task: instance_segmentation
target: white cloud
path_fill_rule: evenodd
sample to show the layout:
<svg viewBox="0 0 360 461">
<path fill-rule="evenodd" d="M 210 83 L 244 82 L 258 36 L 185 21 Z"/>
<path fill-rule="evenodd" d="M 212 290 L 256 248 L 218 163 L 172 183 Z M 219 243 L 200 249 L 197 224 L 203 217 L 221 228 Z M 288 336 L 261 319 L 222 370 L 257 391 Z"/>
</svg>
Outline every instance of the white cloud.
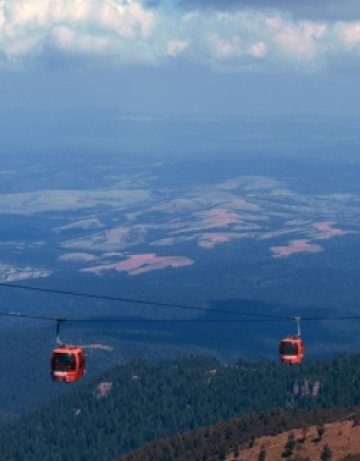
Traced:
<svg viewBox="0 0 360 461">
<path fill-rule="evenodd" d="M 280 21 L 275 25 L 273 24 L 269 26 L 274 29 L 274 34 L 273 38 L 274 42 L 278 44 L 281 50 L 295 58 L 308 59 L 315 58 L 319 50 L 321 40 L 325 35 L 327 30 L 326 25 L 310 22 L 293 23 L 288 21 Z"/>
<path fill-rule="evenodd" d="M 360 41 L 360 22 L 356 22 L 358 23 L 348 24 L 350 25 L 344 25 L 343 30 L 343 37 L 346 44 L 351 45 L 357 45 Z"/>
<path fill-rule="evenodd" d="M 243 54 L 241 42 L 240 38 L 237 36 L 232 37 L 229 39 L 223 39 L 218 35 L 214 35 L 209 38 L 209 42 L 211 46 L 212 51 L 216 58 L 221 59 L 232 58 L 236 56 L 240 56 Z"/>
<path fill-rule="evenodd" d="M 6 57 L 8 65 L 30 62 L 33 55 L 45 60 L 49 49 L 56 60 L 56 52 L 85 55 L 88 59 L 104 58 L 108 64 L 127 62 L 160 62 L 168 56 L 206 63 L 214 67 L 241 69 L 253 65 L 282 70 L 289 68 L 314 71 L 322 68 L 332 61 L 350 53 L 357 55 L 360 41 L 360 22 L 299 20 L 281 11 L 262 9 L 253 10 L 249 7 L 220 12 L 209 9 L 186 11 L 160 3 L 154 8 L 139 0 L 0 0 L 0 53 Z"/>
<path fill-rule="evenodd" d="M 66 26 L 58 26 L 53 29 L 52 33 L 54 41 L 59 49 L 66 51 L 77 52 L 81 53 L 86 52 L 98 53 L 99 52 L 106 51 L 111 45 L 108 38 L 104 37 L 97 37 L 90 34 L 84 33 L 80 33 L 71 29 L 70 27 Z"/>
<path fill-rule="evenodd" d="M 150 36 L 153 30 L 154 26 L 154 20 L 153 16 L 151 12 L 147 11 L 138 3 L 130 3 L 128 9 L 129 14 L 127 16 L 132 19 L 132 21 L 139 24 L 143 36 L 146 37 Z"/>
<path fill-rule="evenodd" d="M 189 40 L 172 40 L 168 42 L 166 50 L 166 54 L 174 57 L 182 53 L 188 48 L 190 43 Z"/>
<path fill-rule="evenodd" d="M 262 57 L 266 54 L 266 50 L 267 50 L 266 44 L 262 41 L 258 41 L 250 46 L 249 50 L 249 54 L 255 57 L 261 58 Z"/>
<path fill-rule="evenodd" d="M 140 3 L 134 2 L 130 3 L 121 0 L 4 0 L 0 5 L 0 47 L 10 61 L 29 55 L 43 45 L 47 44 L 62 51 L 77 52 L 83 52 L 87 54 L 98 54 L 100 50 L 107 54 L 118 51 L 126 40 L 132 42 L 148 39 L 152 33 L 155 25 L 153 12 L 145 9 Z"/>
</svg>

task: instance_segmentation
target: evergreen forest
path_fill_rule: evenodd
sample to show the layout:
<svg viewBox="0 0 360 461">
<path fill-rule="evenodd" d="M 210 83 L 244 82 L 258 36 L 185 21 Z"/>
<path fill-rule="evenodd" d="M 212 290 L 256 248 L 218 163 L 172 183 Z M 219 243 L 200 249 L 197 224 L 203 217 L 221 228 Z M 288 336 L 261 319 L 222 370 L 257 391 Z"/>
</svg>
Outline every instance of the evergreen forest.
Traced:
<svg viewBox="0 0 360 461">
<path fill-rule="evenodd" d="M 143 360 L 130 361 L 107 371 L 92 382 L 73 388 L 69 387 L 68 392 L 20 418 L 2 423 L 0 435 L 0 449 L 2 461 L 86 461 L 109 461 L 160 439 L 224 421 L 234 417 L 280 410 L 286 414 L 302 410 L 345 408 L 360 405 L 360 353 L 319 359 L 306 362 L 299 366 L 284 366 L 270 360 L 240 360 L 230 366 L 210 357 L 184 356 L 170 363 L 155 363 Z M 269 430 L 274 431 L 280 430 L 269 424 Z M 280 418 L 280 428 L 284 426 Z"/>
</svg>

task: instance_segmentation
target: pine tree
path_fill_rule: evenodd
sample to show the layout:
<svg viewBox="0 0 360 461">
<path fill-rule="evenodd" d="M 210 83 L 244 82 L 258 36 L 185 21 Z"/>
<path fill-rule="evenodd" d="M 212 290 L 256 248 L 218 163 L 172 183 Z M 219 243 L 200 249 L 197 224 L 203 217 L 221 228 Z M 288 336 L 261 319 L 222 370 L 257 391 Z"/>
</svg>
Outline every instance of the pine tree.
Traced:
<svg viewBox="0 0 360 461">
<path fill-rule="evenodd" d="M 250 439 L 248 445 L 249 448 L 252 448 L 254 446 L 255 440 L 256 438 L 254 434 L 251 434 Z"/>
<path fill-rule="evenodd" d="M 287 458 L 291 456 L 295 447 L 296 443 L 295 438 L 295 434 L 292 432 L 290 432 L 288 438 L 288 439 L 284 447 L 284 450 L 281 456 L 284 458 Z"/>
<path fill-rule="evenodd" d="M 321 424 L 317 426 L 318 440 L 318 441 L 322 441 L 321 440 L 325 432 L 325 426 L 322 424 Z"/>
<path fill-rule="evenodd" d="M 331 461 L 332 459 L 332 452 L 329 446 L 330 445 L 325 444 L 323 450 L 321 454 L 321 460 L 324 461 Z"/>
<path fill-rule="evenodd" d="M 266 451 L 264 445 L 262 445 L 258 456 L 258 461 L 266 461 Z"/>
</svg>

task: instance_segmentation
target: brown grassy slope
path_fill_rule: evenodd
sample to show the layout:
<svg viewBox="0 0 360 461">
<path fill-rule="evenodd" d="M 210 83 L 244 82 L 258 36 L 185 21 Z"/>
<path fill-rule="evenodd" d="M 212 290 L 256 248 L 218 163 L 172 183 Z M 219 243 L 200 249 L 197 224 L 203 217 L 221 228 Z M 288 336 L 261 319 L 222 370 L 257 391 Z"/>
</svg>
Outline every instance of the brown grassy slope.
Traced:
<svg viewBox="0 0 360 461">
<path fill-rule="evenodd" d="M 147 445 L 140 449 L 119 457 L 117 461 L 221 461 L 233 459 L 243 461 L 243 454 L 247 454 L 247 449 L 255 440 L 256 448 L 253 454 L 255 458 L 249 458 L 258 461 L 259 449 L 262 442 L 258 440 L 269 438 L 275 444 L 280 444 L 279 451 L 275 455 L 266 457 L 266 461 L 287 459 L 280 456 L 288 436 L 288 432 L 277 443 L 276 438 L 287 431 L 296 431 L 296 437 L 299 438 L 298 433 L 302 434 L 302 428 L 309 428 L 321 424 L 329 424 L 336 421 L 341 422 L 347 419 L 351 427 L 360 415 L 360 407 L 343 409 L 315 409 L 309 412 L 296 410 L 289 412 L 274 410 L 267 413 L 246 415 L 228 420 L 215 425 L 176 435 L 167 439 L 159 440 Z M 323 449 L 325 437 L 329 437 L 330 429 L 325 425 L 325 433 L 318 447 L 320 454 Z M 311 440 L 317 437 L 316 430 L 313 436 L 310 434 L 305 438 Z M 240 458 L 234 455 L 235 446 L 240 453 Z M 345 453 L 360 453 L 355 448 Z M 360 438 L 359 430 L 356 426 L 355 435 Z M 314 460 L 320 460 L 320 455 L 316 454 Z M 302 461 L 294 458 L 290 461 Z M 360 461 L 355 459 L 346 461 Z"/>
<path fill-rule="evenodd" d="M 264 436 L 256 439 L 253 447 L 248 449 L 240 449 L 240 456 L 236 457 L 232 454 L 225 459 L 230 460 L 253 461 L 258 461 L 260 452 L 262 445 L 265 449 L 266 455 L 265 457 L 266 461 L 277 461 L 282 459 L 292 461 L 305 461 L 321 460 L 321 455 L 326 444 L 330 449 L 332 454 L 331 461 L 343 461 L 347 456 L 359 454 L 355 457 L 349 457 L 347 461 L 354 459 L 360 460 L 360 426 L 354 425 L 354 421 L 342 421 L 324 425 L 324 433 L 320 441 L 316 425 L 308 427 L 305 430 L 299 429 L 282 433 L 276 436 Z M 295 435 L 295 447 L 292 455 L 286 458 L 282 457 L 285 445 L 291 432 Z"/>
</svg>

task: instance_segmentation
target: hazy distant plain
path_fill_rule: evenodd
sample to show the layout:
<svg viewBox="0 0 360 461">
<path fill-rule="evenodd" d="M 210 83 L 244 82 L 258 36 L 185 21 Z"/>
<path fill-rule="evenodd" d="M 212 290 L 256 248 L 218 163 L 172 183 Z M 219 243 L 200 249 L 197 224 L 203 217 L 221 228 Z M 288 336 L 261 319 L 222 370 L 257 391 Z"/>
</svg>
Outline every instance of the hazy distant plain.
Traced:
<svg viewBox="0 0 360 461">
<path fill-rule="evenodd" d="M 48 127 L 47 123 L 31 126 L 31 118 L 23 121 L 27 128 L 11 147 L 3 147 L 0 190 L 0 244 L 2 251 L 0 270 L 1 281 L 28 283 L 37 286 L 145 299 L 153 301 L 192 304 L 204 306 L 221 305 L 229 301 L 241 305 L 247 302 L 265 303 L 261 310 L 276 310 L 291 315 L 303 315 L 316 310 L 334 315 L 358 313 L 359 290 L 357 284 L 360 268 L 358 258 L 360 221 L 359 210 L 360 199 L 357 118 L 252 118 L 178 119 L 119 117 L 111 113 L 91 114 L 86 123 L 59 118 L 57 131 Z M 17 292 L 2 288 L 5 310 L 41 314 L 89 316 L 132 315 L 160 318 L 194 317 L 195 313 L 126 304 L 115 306 L 109 303 Z M 264 336 L 247 350 L 247 343 L 227 346 L 225 334 L 223 349 L 231 349 L 231 353 L 261 353 Z M 351 334 L 350 349 L 357 338 L 355 325 L 342 325 L 339 329 Z M 217 350 L 217 346 L 204 338 L 203 347 Z M 186 348 L 190 345 L 176 339 L 175 344 Z M 320 326 L 325 331 L 334 330 L 335 325 Z M 330 350 L 337 350 L 337 340 L 332 340 Z M 323 343 L 314 350 L 325 350 Z M 32 131 L 32 143 L 27 137 Z"/>
</svg>

